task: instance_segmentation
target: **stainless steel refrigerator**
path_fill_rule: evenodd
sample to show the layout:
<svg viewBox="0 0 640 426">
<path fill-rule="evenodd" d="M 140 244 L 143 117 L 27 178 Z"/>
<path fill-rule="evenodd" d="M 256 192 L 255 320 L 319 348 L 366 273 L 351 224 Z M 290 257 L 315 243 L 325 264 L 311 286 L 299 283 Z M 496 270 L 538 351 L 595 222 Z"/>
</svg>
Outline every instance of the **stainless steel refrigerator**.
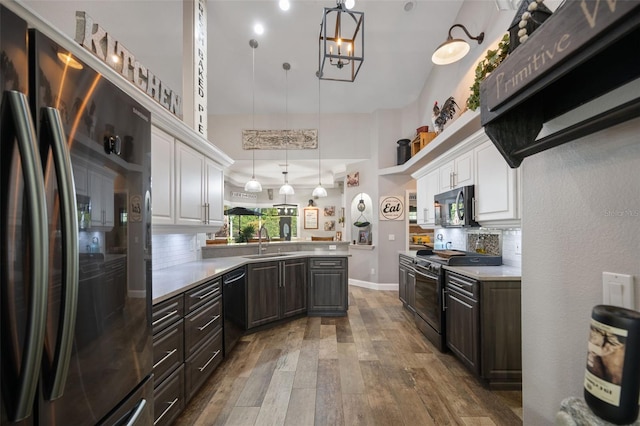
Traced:
<svg viewBox="0 0 640 426">
<path fill-rule="evenodd" d="M 0 188 L 1 286 L 0 290 L 1 390 L 1 424 L 51 425 L 148 424 L 153 423 L 153 397 L 151 323 L 150 113 L 105 78 L 38 31 L 27 28 L 26 22 L 0 4 L 0 33 L 2 105 L 0 119 Z"/>
</svg>

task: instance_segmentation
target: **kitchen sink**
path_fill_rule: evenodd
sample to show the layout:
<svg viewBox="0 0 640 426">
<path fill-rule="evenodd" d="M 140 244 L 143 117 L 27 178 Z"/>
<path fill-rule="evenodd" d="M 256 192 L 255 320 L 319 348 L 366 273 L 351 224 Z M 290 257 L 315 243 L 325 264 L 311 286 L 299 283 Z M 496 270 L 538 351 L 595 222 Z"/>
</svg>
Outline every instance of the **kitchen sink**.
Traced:
<svg viewBox="0 0 640 426">
<path fill-rule="evenodd" d="M 286 256 L 290 254 L 288 253 L 263 253 L 265 254 L 260 254 L 241 256 L 248 259 L 267 258 Z"/>
</svg>

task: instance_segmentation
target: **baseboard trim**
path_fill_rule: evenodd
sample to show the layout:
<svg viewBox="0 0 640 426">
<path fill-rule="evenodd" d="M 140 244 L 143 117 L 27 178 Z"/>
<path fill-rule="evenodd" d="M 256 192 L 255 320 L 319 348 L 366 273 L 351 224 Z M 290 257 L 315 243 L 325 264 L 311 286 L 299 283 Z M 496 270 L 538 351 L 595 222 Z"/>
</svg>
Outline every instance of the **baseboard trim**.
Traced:
<svg viewBox="0 0 640 426">
<path fill-rule="evenodd" d="M 353 279 L 349 278 L 348 284 L 351 285 L 365 288 L 370 289 L 384 291 L 398 291 L 399 287 L 397 283 L 374 283 L 372 282 Z"/>
</svg>

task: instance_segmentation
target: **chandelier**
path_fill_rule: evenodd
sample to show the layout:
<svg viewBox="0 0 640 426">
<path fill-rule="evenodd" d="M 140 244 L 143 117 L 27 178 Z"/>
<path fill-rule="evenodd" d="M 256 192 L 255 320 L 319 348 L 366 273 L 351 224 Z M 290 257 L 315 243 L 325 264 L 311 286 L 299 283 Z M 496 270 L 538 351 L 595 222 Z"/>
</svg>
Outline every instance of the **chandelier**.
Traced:
<svg viewBox="0 0 640 426">
<path fill-rule="evenodd" d="M 252 129 L 255 129 L 255 50 L 258 46 L 258 42 L 254 39 L 251 39 L 249 44 L 252 49 Z M 244 189 L 248 192 L 257 193 L 262 191 L 262 186 L 259 181 L 256 180 L 255 175 L 255 149 L 252 149 L 252 176 L 250 180 L 246 182 Z"/>
<path fill-rule="evenodd" d="M 353 7 L 353 1 L 336 0 L 337 6 L 333 8 L 324 8 L 319 38 L 319 62 L 318 75 L 319 79 L 354 82 L 364 59 L 364 13 L 351 10 L 349 6 Z"/>
</svg>

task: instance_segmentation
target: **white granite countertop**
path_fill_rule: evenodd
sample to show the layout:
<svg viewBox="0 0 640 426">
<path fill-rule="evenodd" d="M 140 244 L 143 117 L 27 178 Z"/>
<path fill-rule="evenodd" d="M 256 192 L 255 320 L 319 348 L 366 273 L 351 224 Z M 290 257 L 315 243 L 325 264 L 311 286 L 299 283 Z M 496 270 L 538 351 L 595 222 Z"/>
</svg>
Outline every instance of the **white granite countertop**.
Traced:
<svg viewBox="0 0 640 426">
<path fill-rule="evenodd" d="M 514 281 L 521 280 L 521 268 L 507 265 L 491 266 L 446 266 L 445 264 L 444 268 L 461 274 L 474 279 L 482 281 Z M 411 250 L 401 251 L 398 254 L 415 258 L 417 254 L 417 251 Z"/>
<path fill-rule="evenodd" d="M 276 254 L 265 254 L 257 258 L 250 258 L 243 256 L 222 257 L 213 259 L 205 259 L 186 263 L 154 271 L 152 277 L 152 303 L 156 304 L 183 292 L 241 266 L 251 263 L 290 259 L 304 257 L 350 257 L 348 251 L 324 250 L 315 250 L 313 251 L 304 251 Z"/>
<path fill-rule="evenodd" d="M 443 266 L 446 270 L 450 270 L 474 279 L 481 281 L 516 281 L 521 280 L 521 268 L 507 265 L 501 265 L 497 266 Z"/>
</svg>

